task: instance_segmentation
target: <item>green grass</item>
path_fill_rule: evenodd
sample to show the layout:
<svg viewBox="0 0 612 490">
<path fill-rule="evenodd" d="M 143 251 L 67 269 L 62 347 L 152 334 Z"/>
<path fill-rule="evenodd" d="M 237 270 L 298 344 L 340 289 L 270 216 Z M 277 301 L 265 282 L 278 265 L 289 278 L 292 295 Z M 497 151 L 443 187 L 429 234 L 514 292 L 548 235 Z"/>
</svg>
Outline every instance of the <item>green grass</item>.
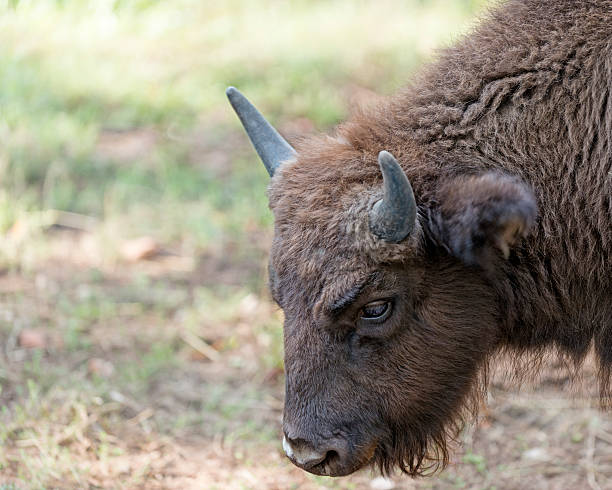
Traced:
<svg viewBox="0 0 612 490">
<path fill-rule="evenodd" d="M 361 86 L 388 94 L 402 84 L 410 72 L 440 43 L 448 42 L 483 1 L 387 1 L 377 4 L 344 0 L 317 2 L 230 1 L 220 4 L 182 0 L 171 2 L 139 1 L 40 1 L 0 1 L 0 114 L 1 231 L 35 210 L 54 208 L 96 216 L 107 223 L 118 221 L 133 234 L 152 231 L 164 240 L 182 243 L 189 239 L 197 249 L 206 249 L 213 241 L 244 243 L 244 227 L 271 225 L 264 192 L 267 176 L 251 152 L 235 154 L 235 141 L 244 142 L 224 97 L 224 88 L 231 83 L 241 88 L 279 124 L 297 117 L 311 119 L 318 128 L 328 128 L 347 114 L 346 87 Z M 99 149 L 105 135 L 119 134 L 128 139 L 138 130 L 150 131 L 153 136 L 146 148 L 123 155 Z"/>
</svg>

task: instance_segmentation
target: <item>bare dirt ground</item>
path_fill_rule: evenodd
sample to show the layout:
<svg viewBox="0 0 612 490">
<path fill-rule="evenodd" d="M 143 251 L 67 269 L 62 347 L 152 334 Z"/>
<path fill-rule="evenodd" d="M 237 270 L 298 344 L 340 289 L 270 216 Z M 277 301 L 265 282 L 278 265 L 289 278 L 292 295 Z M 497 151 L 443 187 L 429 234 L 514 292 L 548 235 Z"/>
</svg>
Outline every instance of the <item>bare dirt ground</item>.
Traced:
<svg viewBox="0 0 612 490">
<path fill-rule="evenodd" d="M 428 479 L 412 480 L 399 475 L 383 480 L 367 470 L 345 479 L 315 478 L 292 466 L 283 456 L 279 441 L 283 399 L 283 377 L 279 357 L 280 314 L 268 302 L 265 295 L 245 294 L 236 298 L 235 312 L 224 318 L 218 314 L 209 322 L 206 304 L 195 300 L 203 286 L 222 277 L 225 284 L 239 283 L 246 267 L 258 271 L 260 263 L 238 264 L 221 255 L 202 257 L 194 261 L 164 254 L 133 262 L 97 263 L 87 234 L 62 231 L 48 235 L 49 256 L 35 271 L 4 271 L 0 277 L 1 312 L 3 327 L 0 335 L 2 392 L 0 488 L 263 488 L 389 488 L 612 489 L 612 418 L 598 409 L 593 375 L 587 363 L 580 388 L 573 390 L 566 368 L 554 363 L 518 392 L 504 363 L 494 375 L 488 402 L 476 424 L 467 429 L 448 469 Z M 198 315 L 196 333 L 184 327 L 189 316 Z M 73 317 L 86 318 L 81 327 L 71 324 Z"/>
</svg>

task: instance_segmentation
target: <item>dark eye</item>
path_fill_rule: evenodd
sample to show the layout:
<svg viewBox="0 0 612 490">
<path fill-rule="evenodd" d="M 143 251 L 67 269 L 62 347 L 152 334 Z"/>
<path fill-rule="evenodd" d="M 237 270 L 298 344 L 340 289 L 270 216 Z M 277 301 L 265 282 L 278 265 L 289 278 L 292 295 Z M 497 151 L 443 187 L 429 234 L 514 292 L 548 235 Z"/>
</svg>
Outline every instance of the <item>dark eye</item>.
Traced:
<svg viewBox="0 0 612 490">
<path fill-rule="evenodd" d="M 390 314 L 392 310 L 392 306 L 391 301 L 385 300 L 379 300 L 366 304 L 361 310 L 361 320 L 381 322 L 387 319 Z"/>
</svg>

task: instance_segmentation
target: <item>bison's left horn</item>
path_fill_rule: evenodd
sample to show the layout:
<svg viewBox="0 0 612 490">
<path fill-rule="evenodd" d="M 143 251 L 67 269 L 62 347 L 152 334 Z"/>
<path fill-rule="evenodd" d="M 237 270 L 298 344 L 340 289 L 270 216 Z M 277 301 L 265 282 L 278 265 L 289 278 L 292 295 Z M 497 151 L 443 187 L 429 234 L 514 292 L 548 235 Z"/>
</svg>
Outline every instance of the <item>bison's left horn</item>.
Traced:
<svg viewBox="0 0 612 490">
<path fill-rule="evenodd" d="M 379 238 L 389 243 L 398 243 L 405 239 L 412 231 L 416 222 L 416 203 L 412 188 L 406 175 L 392 154 L 386 151 L 381 151 L 378 156 L 378 162 L 383 175 L 384 194 L 382 199 L 375 203 L 369 214 L 371 232 Z"/>
<path fill-rule="evenodd" d="M 238 116 L 249 137 L 259 156 L 263 162 L 270 176 L 272 176 L 281 163 L 294 158 L 296 154 L 295 150 L 287 142 L 277 131 L 249 101 L 235 87 L 227 87 L 226 94 L 231 104 Z"/>
</svg>

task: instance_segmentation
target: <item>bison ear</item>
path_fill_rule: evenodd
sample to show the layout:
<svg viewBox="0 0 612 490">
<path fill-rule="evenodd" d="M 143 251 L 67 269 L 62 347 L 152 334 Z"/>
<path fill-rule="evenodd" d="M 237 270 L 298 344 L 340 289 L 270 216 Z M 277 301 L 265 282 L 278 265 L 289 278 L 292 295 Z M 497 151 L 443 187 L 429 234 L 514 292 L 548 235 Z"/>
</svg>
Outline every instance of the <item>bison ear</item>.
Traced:
<svg viewBox="0 0 612 490">
<path fill-rule="evenodd" d="M 526 236 L 534 224 L 537 216 L 537 207 L 535 198 L 530 188 L 522 180 L 503 174 L 490 172 L 484 174 L 458 177 L 446 183 L 441 187 L 438 195 L 439 209 L 436 226 L 440 240 L 451 253 L 468 264 L 476 264 L 486 267 L 495 256 L 501 254 L 508 259 L 512 247 L 520 237 Z"/>
</svg>

